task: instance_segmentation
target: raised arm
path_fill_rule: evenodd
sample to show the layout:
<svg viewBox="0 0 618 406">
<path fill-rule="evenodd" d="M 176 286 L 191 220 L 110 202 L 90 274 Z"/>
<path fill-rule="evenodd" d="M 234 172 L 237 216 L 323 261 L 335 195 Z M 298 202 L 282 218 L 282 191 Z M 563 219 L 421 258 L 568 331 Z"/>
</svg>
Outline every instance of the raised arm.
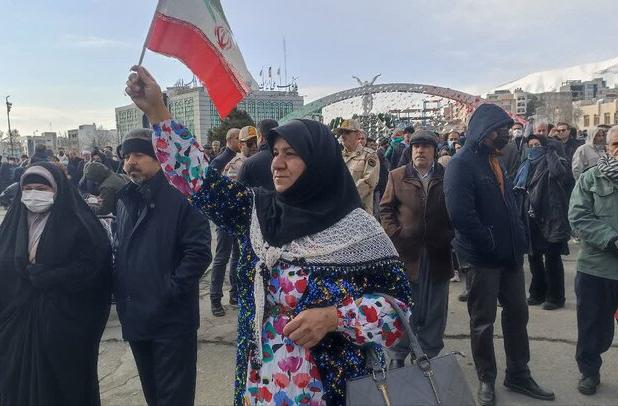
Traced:
<svg viewBox="0 0 618 406">
<path fill-rule="evenodd" d="M 153 125 L 153 144 L 157 158 L 160 162 L 164 173 L 170 183 L 187 197 L 216 224 L 236 234 L 242 234 L 248 231 L 253 203 L 252 192 L 240 184 L 224 177 L 210 167 L 201 147 L 190 131 L 181 124 L 173 120 L 164 103 L 160 87 L 147 70 L 140 66 L 134 66 L 125 91 L 145 114 Z"/>
</svg>

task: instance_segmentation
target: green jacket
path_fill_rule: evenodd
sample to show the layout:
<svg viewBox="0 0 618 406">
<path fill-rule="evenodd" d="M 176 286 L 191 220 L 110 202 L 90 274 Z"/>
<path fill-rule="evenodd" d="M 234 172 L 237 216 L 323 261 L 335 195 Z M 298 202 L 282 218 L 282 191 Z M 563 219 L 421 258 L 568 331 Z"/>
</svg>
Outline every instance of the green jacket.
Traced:
<svg viewBox="0 0 618 406">
<path fill-rule="evenodd" d="M 593 167 L 581 175 L 573 191 L 570 202 L 569 215 L 569 220 L 572 227 L 581 238 L 581 249 L 577 261 L 577 271 L 588 274 L 609 279 L 618 280 L 618 250 L 615 245 L 615 241 L 618 240 L 618 185 L 602 174 L 597 167 Z"/>
</svg>

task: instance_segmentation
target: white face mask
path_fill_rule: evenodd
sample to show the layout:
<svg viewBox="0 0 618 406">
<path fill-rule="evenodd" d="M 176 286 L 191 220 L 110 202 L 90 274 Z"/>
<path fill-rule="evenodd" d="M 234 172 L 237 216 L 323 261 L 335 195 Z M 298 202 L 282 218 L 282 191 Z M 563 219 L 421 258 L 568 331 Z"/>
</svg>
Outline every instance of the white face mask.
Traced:
<svg viewBox="0 0 618 406">
<path fill-rule="evenodd" d="M 44 213 L 50 210 L 51 207 L 54 203 L 55 193 L 48 191 L 26 190 L 22 192 L 21 202 L 26 206 L 26 208 L 30 211 L 34 213 Z"/>
<path fill-rule="evenodd" d="M 522 136 L 523 135 L 523 131 L 520 129 L 516 129 L 512 131 L 513 137 L 517 138 Z"/>
</svg>

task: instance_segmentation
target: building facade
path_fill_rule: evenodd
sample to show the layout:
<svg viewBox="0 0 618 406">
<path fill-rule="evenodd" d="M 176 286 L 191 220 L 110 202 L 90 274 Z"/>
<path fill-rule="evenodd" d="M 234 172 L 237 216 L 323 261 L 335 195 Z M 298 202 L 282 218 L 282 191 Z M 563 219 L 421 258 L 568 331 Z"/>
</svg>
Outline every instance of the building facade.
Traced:
<svg viewBox="0 0 618 406">
<path fill-rule="evenodd" d="M 209 130 L 220 125 L 221 121 L 220 117 L 206 90 L 200 86 L 176 86 L 167 88 L 165 92 L 169 109 L 173 117 L 184 124 L 202 144 L 207 142 Z M 270 91 L 253 91 L 236 108 L 246 111 L 256 122 L 266 118 L 279 119 L 289 113 L 303 106 L 303 97 L 296 92 Z M 121 140 L 131 129 L 142 128 L 147 125 L 143 117 L 143 113 L 132 103 L 131 105 L 119 107 L 115 109 L 117 132 Z"/>
<path fill-rule="evenodd" d="M 516 89 L 512 92 L 508 90 L 497 90 L 493 93 L 491 93 L 486 96 L 486 100 L 491 103 L 499 106 L 507 112 L 511 114 L 515 114 L 521 116 L 525 116 L 527 112 L 527 106 L 530 99 L 529 94 L 521 89 Z"/>
<path fill-rule="evenodd" d="M 612 100 L 582 101 L 575 104 L 575 108 L 579 110 L 578 119 L 576 124 L 580 130 L 588 130 L 589 133 L 595 127 L 602 124 L 611 126 L 618 125 L 618 99 Z"/>
<path fill-rule="evenodd" d="M 604 97 L 606 91 L 611 90 L 606 86 L 606 81 L 601 78 L 597 78 L 587 81 L 571 80 L 564 82 L 560 88 L 560 92 L 570 92 L 572 101 L 591 100 Z"/>
<path fill-rule="evenodd" d="M 41 135 L 29 136 L 21 137 L 26 139 L 25 145 L 26 151 L 24 152 L 31 156 L 34 154 L 37 145 L 45 145 L 47 149 L 53 151 L 54 153 L 57 152 L 58 145 L 56 132 L 42 132 Z"/>
<path fill-rule="evenodd" d="M 573 109 L 572 94 L 569 92 L 543 92 L 535 95 L 539 103 L 538 104 L 535 115 L 538 118 L 544 118 L 550 123 L 564 122 L 571 123 L 573 122 Z"/>
<path fill-rule="evenodd" d="M 80 125 L 77 130 L 69 130 L 68 134 L 70 139 L 77 134 L 78 147 L 84 150 L 92 151 L 95 148 L 102 148 L 106 146 L 111 146 L 115 148 L 119 142 L 116 129 L 109 130 L 98 127 L 94 124 L 88 124 Z"/>
</svg>

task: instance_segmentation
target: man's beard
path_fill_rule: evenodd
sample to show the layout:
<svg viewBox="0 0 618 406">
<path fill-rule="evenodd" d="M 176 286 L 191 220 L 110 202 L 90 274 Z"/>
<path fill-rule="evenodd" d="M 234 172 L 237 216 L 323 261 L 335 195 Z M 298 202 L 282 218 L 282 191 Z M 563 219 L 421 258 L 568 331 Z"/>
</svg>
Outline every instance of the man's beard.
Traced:
<svg viewBox="0 0 618 406">
<path fill-rule="evenodd" d="M 131 181 L 136 184 L 141 185 L 146 179 L 144 175 L 141 172 L 137 171 L 129 171 L 128 175 Z"/>
</svg>

